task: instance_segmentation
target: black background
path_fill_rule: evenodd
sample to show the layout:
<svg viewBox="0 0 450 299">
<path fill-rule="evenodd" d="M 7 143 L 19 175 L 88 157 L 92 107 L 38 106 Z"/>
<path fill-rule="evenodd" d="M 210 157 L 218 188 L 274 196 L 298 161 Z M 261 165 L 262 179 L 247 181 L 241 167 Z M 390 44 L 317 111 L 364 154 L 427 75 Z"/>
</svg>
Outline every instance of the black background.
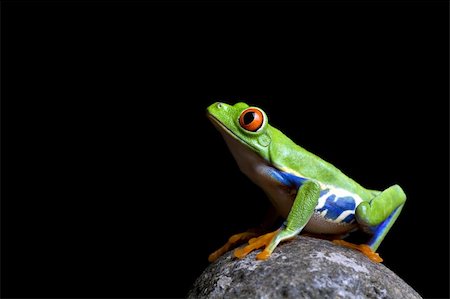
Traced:
<svg viewBox="0 0 450 299">
<path fill-rule="evenodd" d="M 398 182 L 409 196 L 403 212 L 379 249 L 385 264 L 425 297 L 448 297 L 449 209 L 448 178 L 448 4 L 444 2 L 213 2 L 3 2 L 2 10 L 2 297 L 184 297 L 195 279 L 208 264 L 206 257 L 232 234 L 257 224 L 268 202 L 263 193 L 241 174 L 220 136 L 205 117 L 205 107 L 218 100 L 230 103 L 245 101 L 266 110 L 270 122 L 302 146 L 325 159 L 368 188 L 383 189 Z"/>
</svg>

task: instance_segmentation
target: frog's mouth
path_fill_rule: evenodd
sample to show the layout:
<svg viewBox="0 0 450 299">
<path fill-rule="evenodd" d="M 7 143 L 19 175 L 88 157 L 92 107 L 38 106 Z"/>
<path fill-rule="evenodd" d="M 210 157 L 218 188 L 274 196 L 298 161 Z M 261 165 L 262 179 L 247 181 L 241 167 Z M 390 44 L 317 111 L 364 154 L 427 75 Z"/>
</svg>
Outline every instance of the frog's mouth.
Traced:
<svg viewBox="0 0 450 299">
<path fill-rule="evenodd" d="M 222 124 L 220 120 L 213 116 L 211 113 L 207 112 L 207 116 L 216 128 L 223 136 L 224 138 L 227 137 L 234 137 L 232 138 L 247 146 L 248 147 L 249 145 L 243 141 L 234 133 L 224 125 Z"/>
</svg>

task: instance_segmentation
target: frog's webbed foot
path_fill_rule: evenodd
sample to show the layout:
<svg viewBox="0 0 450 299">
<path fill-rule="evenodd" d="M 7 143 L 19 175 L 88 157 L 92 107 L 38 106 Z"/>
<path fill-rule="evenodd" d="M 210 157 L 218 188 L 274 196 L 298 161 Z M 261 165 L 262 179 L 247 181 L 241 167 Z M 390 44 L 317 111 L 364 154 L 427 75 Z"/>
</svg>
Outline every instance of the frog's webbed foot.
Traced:
<svg viewBox="0 0 450 299">
<path fill-rule="evenodd" d="M 224 245 L 209 255 L 208 260 L 210 262 L 212 262 L 216 260 L 221 256 L 232 248 L 247 241 L 260 235 L 262 233 L 255 229 L 254 231 L 250 230 L 245 232 L 232 235 Z"/>
<path fill-rule="evenodd" d="M 342 240 L 333 240 L 332 242 L 338 245 L 339 245 L 357 250 L 361 252 L 365 255 L 371 260 L 378 263 L 382 262 L 383 260 L 379 255 L 379 254 L 373 251 L 369 245 L 365 244 L 355 244 Z"/>
<path fill-rule="evenodd" d="M 278 233 L 281 230 L 276 230 L 276 231 L 265 234 L 256 238 L 253 238 L 249 240 L 249 244 L 242 248 L 239 248 L 234 251 L 234 256 L 240 259 L 244 258 L 247 255 L 251 252 L 262 247 L 266 247 L 267 248 L 271 243 L 273 239 Z M 268 258 L 272 252 L 265 249 L 255 257 L 259 260 L 264 260 Z"/>
</svg>

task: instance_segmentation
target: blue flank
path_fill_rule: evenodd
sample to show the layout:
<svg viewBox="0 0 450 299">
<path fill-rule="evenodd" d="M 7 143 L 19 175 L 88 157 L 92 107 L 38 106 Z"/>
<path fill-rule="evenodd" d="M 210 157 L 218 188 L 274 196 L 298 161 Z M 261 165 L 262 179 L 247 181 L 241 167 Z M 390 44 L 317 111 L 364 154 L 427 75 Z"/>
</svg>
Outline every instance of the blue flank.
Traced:
<svg viewBox="0 0 450 299">
<path fill-rule="evenodd" d="M 327 211 L 324 217 L 328 219 L 333 220 L 337 219 L 342 213 L 348 210 L 354 211 L 340 222 L 348 223 L 352 223 L 354 220 L 355 201 L 353 197 L 349 196 L 340 197 L 336 197 L 336 195 L 331 192 L 330 196 L 326 199 L 325 204 L 322 208 L 316 210 L 316 212 L 320 212 Z M 271 168 L 269 174 L 276 180 L 282 184 L 289 187 L 297 189 L 308 179 L 301 177 L 295 175 L 272 168 Z M 320 191 L 320 198 L 331 190 L 329 189 L 325 189 Z"/>
<path fill-rule="evenodd" d="M 292 187 L 298 189 L 306 180 L 305 178 L 299 177 L 289 173 L 278 170 L 274 168 L 271 168 L 271 172 L 270 174 L 271 176 L 282 184 L 286 186 Z"/>
<path fill-rule="evenodd" d="M 354 219 L 355 202 L 353 197 L 349 196 L 341 197 L 337 197 L 333 194 L 326 199 L 325 204 L 322 208 L 315 210 L 318 212 L 322 212 L 326 210 L 325 218 L 333 220 L 337 219 L 344 211 L 350 210 L 354 211 L 345 218 L 340 222 L 348 223 L 352 222 Z"/>
</svg>

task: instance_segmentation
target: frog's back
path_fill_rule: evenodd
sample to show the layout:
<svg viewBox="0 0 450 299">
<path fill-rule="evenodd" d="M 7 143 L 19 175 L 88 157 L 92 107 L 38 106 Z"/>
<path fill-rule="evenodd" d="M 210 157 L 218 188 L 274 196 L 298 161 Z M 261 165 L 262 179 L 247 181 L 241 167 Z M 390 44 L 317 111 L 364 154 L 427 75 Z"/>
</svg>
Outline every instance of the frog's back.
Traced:
<svg viewBox="0 0 450 299">
<path fill-rule="evenodd" d="M 316 180 L 322 187 L 322 189 L 331 188 L 336 189 L 341 189 L 357 195 L 363 200 L 370 200 L 373 196 L 375 191 L 368 190 L 346 175 L 333 165 L 295 143 L 281 132 L 275 128 L 271 127 L 271 135 L 272 141 L 270 145 L 270 157 L 272 165 L 283 171 L 303 178 Z"/>
</svg>

